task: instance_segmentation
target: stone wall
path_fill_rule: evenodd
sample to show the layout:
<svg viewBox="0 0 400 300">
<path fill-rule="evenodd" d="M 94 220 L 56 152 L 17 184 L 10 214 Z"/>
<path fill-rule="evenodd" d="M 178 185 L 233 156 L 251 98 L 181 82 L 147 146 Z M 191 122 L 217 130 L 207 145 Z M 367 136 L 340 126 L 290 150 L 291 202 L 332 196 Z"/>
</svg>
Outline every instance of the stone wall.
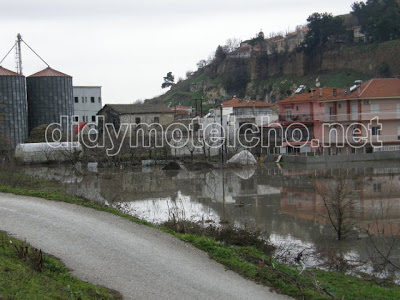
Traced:
<svg viewBox="0 0 400 300">
<path fill-rule="evenodd" d="M 396 40 L 379 44 L 363 45 L 351 47 L 347 47 L 343 46 L 325 53 L 322 62 L 322 70 L 327 70 L 350 69 L 373 76 L 380 76 L 380 66 L 384 63 L 389 64 L 389 75 L 400 75 L 400 60 L 396 57 L 400 52 L 400 40 Z"/>
</svg>

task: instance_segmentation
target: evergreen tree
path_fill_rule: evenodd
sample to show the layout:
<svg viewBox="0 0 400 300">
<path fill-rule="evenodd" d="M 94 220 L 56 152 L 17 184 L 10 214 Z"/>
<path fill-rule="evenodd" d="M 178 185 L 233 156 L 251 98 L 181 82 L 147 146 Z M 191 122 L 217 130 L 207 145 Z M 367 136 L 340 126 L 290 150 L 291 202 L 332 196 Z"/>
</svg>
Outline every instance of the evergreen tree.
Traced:
<svg viewBox="0 0 400 300">
<path fill-rule="evenodd" d="M 163 82 L 161 87 L 164 88 L 162 89 L 172 86 L 174 83 L 174 75 L 172 75 L 172 72 L 168 72 L 166 76 L 167 77 L 163 77 L 164 81 L 164 84 Z"/>
<path fill-rule="evenodd" d="M 400 10 L 399 3 L 395 0 L 367 0 L 367 2 L 355 2 L 352 6 L 352 14 L 357 17 L 361 30 L 367 37 L 371 41 L 380 42 L 400 38 Z"/>
</svg>

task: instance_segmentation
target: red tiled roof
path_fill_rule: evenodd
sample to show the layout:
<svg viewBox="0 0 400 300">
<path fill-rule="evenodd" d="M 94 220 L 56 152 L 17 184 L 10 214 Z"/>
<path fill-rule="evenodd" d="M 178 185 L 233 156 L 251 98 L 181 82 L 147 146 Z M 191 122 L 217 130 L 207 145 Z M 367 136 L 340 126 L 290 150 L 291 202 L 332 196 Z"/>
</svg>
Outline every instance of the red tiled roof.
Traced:
<svg viewBox="0 0 400 300">
<path fill-rule="evenodd" d="M 110 104 L 106 104 L 99 113 L 107 107 L 111 108 L 113 110 L 119 114 L 136 114 L 157 113 L 174 113 L 171 109 L 164 105 L 160 104 Z"/>
<path fill-rule="evenodd" d="M 361 85 L 361 92 L 359 96 L 361 98 L 384 97 L 396 97 L 396 96 L 400 97 L 400 79 L 394 78 L 388 78 L 386 79 L 372 79 L 366 82 Z M 358 91 L 354 91 L 350 96 L 357 95 L 358 97 Z"/>
<path fill-rule="evenodd" d="M 323 100 L 327 101 L 357 99 L 381 98 L 385 98 L 396 97 L 400 98 L 400 79 L 394 78 L 376 78 L 367 81 L 361 84 L 360 89 L 360 93 L 357 89 L 351 93 L 347 94 L 341 93 L 337 98 L 331 97 Z"/>
<path fill-rule="evenodd" d="M 307 92 L 299 94 L 294 94 L 294 96 L 286 98 L 278 102 L 278 104 L 285 103 L 292 103 L 303 102 L 318 101 L 330 99 L 338 99 L 342 97 L 344 92 L 340 89 L 336 89 L 337 91 L 337 97 L 333 97 L 333 89 L 335 88 L 322 88 L 322 97 L 320 96 L 321 94 L 321 89 L 317 88 L 314 88 L 314 92 L 313 93 L 309 92 Z"/>
<path fill-rule="evenodd" d="M 236 98 L 234 98 L 230 100 L 223 103 L 223 107 L 271 107 L 275 104 L 269 103 L 268 103 L 256 100 L 247 100 Z"/>
<path fill-rule="evenodd" d="M 28 77 L 72 77 L 68 75 L 53 69 L 49 67 L 47 67 L 47 68 L 34 74 Z"/>
<path fill-rule="evenodd" d="M 22 75 L 21 75 L 5 68 L 0 66 L 0 76 L 24 76 Z"/>
<path fill-rule="evenodd" d="M 193 108 L 191 107 L 179 105 L 175 105 L 177 106 L 171 106 L 170 108 L 173 110 L 190 110 Z"/>
</svg>

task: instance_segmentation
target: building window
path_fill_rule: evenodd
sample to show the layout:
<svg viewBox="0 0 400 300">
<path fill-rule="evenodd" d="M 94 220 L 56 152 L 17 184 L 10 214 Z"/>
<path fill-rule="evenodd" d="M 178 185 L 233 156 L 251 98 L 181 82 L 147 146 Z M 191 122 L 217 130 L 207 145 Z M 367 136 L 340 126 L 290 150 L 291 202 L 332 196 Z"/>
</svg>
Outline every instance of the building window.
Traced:
<svg viewBox="0 0 400 300">
<path fill-rule="evenodd" d="M 300 110 L 299 109 L 297 105 L 296 107 L 296 111 Z"/>
<path fill-rule="evenodd" d="M 375 114 L 379 113 L 380 107 L 379 109 L 379 104 L 371 104 L 371 113 Z"/>
<path fill-rule="evenodd" d="M 95 103 L 95 97 L 91 97 L 91 103 Z"/>
<path fill-rule="evenodd" d="M 85 97 L 82 97 L 82 103 L 85 103 Z"/>
<path fill-rule="evenodd" d="M 379 135 L 380 135 L 380 130 L 381 132 L 380 127 L 372 127 L 372 135 L 376 136 Z"/>
<path fill-rule="evenodd" d="M 159 117 L 154 117 L 154 123 L 157 123 L 158 125 L 159 121 Z"/>
<path fill-rule="evenodd" d="M 398 139 L 399 141 L 400 139 L 400 128 L 399 126 L 397 131 Z"/>
<path fill-rule="evenodd" d="M 78 116 L 74 116 L 74 122 L 78 122 L 79 120 Z"/>
<path fill-rule="evenodd" d="M 79 103 L 79 97 L 74 97 L 75 103 Z"/>
<path fill-rule="evenodd" d="M 101 97 L 98 97 L 98 102 L 101 103 Z"/>
<path fill-rule="evenodd" d="M 141 122 L 141 121 L 140 117 L 136 117 L 135 119 L 135 123 L 138 124 L 142 123 Z"/>
<path fill-rule="evenodd" d="M 96 120 L 96 116 L 92 116 L 92 122 L 95 122 Z"/>
<path fill-rule="evenodd" d="M 339 110 L 341 108 L 341 104 L 339 102 L 338 106 Z"/>
<path fill-rule="evenodd" d="M 85 116 L 82 116 L 82 122 L 85 122 Z"/>
<path fill-rule="evenodd" d="M 400 118 L 400 104 L 397 104 L 397 118 Z"/>
<path fill-rule="evenodd" d="M 374 192 L 381 192 L 381 183 L 375 183 L 374 182 L 373 187 Z"/>
<path fill-rule="evenodd" d="M 289 120 L 291 119 L 291 110 L 286 110 L 286 119 Z"/>
</svg>

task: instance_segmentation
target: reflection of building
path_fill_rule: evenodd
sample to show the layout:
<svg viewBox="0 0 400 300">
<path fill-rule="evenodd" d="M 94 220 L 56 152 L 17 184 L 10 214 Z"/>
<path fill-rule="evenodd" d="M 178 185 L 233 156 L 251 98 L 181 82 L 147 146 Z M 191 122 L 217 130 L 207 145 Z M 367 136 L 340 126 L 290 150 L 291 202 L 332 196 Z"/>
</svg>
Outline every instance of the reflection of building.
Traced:
<svg viewBox="0 0 400 300">
<path fill-rule="evenodd" d="M 346 181 L 347 188 L 353 192 L 350 196 L 354 201 L 352 215 L 357 221 L 356 225 L 364 229 L 369 229 L 372 233 L 376 233 L 376 228 L 374 224 L 378 223 L 385 228 L 391 227 L 392 230 L 386 230 L 386 234 L 400 234 L 400 184 L 399 175 L 394 176 L 385 174 L 381 175 L 372 174 L 361 179 L 350 179 Z M 315 188 L 301 189 L 294 187 L 281 187 L 281 211 L 286 214 L 290 215 L 322 225 L 329 225 L 329 220 L 327 217 L 322 197 L 316 192 Z M 321 176 L 315 178 L 315 183 L 321 190 L 328 186 L 332 186 L 337 183 L 332 179 L 327 179 Z"/>
</svg>

